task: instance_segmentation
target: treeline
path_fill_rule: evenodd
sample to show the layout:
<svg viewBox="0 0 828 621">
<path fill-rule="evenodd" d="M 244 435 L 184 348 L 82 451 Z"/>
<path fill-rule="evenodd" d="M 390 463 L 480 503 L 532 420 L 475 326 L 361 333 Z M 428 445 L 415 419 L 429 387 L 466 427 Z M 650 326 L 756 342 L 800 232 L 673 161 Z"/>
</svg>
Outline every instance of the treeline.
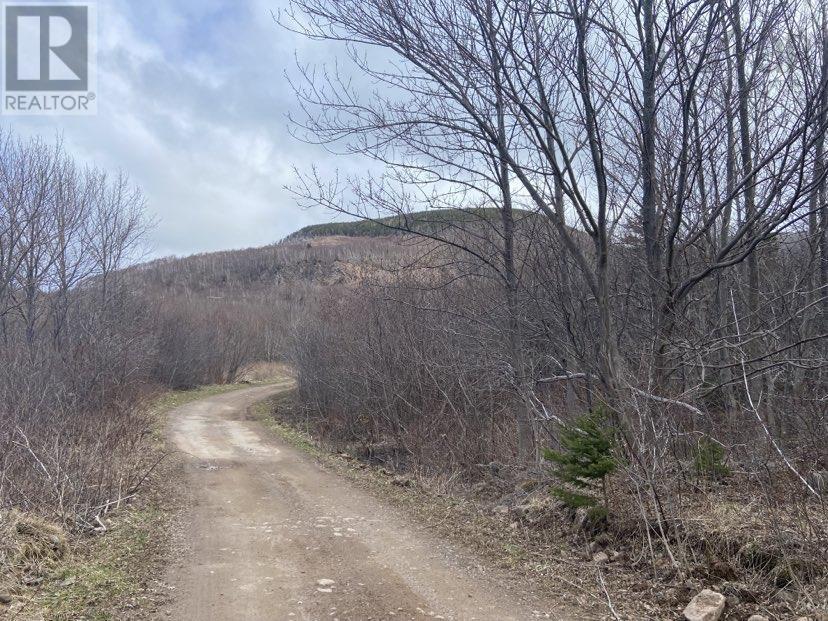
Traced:
<svg viewBox="0 0 828 621">
<path fill-rule="evenodd" d="M 298 369 L 302 401 L 332 441 L 367 445 L 393 442 L 402 463 L 433 472 L 458 469 L 473 473 L 477 464 L 491 461 L 520 462 L 516 408 L 529 407 L 533 443 L 540 448 L 555 446 L 561 426 L 596 404 L 610 404 L 598 375 L 583 371 L 583 362 L 595 354 L 598 316 L 591 304 L 588 287 L 573 275 L 564 250 L 554 248 L 555 232 L 548 228 L 522 231 L 516 238 L 520 252 L 521 285 L 516 302 L 522 345 L 520 354 L 528 377 L 522 387 L 515 385 L 509 325 L 515 320 L 503 303 L 502 281 L 492 275 L 487 266 L 461 250 L 430 242 L 410 245 L 406 258 L 389 256 L 399 269 L 374 273 L 348 287 L 317 289 L 301 301 L 308 309 L 287 335 L 288 354 Z M 743 359 L 735 332 L 732 351 L 713 353 L 721 363 L 693 357 L 704 353 L 703 344 L 726 326 L 738 330 L 734 320 L 700 311 L 686 317 L 686 352 L 670 362 L 675 366 L 660 392 L 647 385 L 647 356 L 651 354 L 651 325 L 630 297 L 613 310 L 622 328 L 617 345 L 628 374 L 626 389 L 615 402 L 616 414 L 636 412 L 658 421 L 657 436 L 636 426 L 630 442 L 666 443 L 676 458 L 689 456 L 707 436 L 727 443 L 729 459 L 746 459 L 754 466 L 779 459 L 773 445 L 778 441 L 804 474 L 820 473 L 828 467 L 822 442 L 826 435 L 826 414 L 820 352 L 812 350 L 813 366 L 799 364 L 795 349 L 810 347 L 799 340 L 813 318 L 790 315 L 774 334 L 776 347 L 762 350 L 757 360 Z M 807 268 L 808 241 L 792 236 L 762 258 L 767 297 L 777 303 L 764 306 L 768 322 L 789 312 L 782 303 L 793 274 Z M 632 292 L 636 271 L 627 269 L 612 273 L 613 281 Z M 741 275 L 736 271 L 720 285 L 733 294 L 732 305 L 738 304 Z M 774 441 L 764 445 L 762 459 L 757 460 L 756 436 L 770 438 Z M 771 381 L 761 382 L 766 368 L 777 368 Z M 761 406 L 752 410 L 753 390 L 761 394 Z M 621 255 L 634 251 L 621 245 L 613 250 Z"/>
<path fill-rule="evenodd" d="M 0 137 L 0 504 L 70 520 L 90 520 L 108 501 L 127 495 L 144 470 L 140 447 L 147 429 L 139 410 L 142 383 L 152 372 L 154 342 L 149 326 L 147 304 L 122 284 L 118 271 L 137 257 L 146 227 L 143 198 L 124 175 L 110 175 L 100 170 L 79 166 L 59 145 L 36 140 L 24 141 L 5 131 Z"/>
<path fill-rule="evenodd" d="M 434 209 L 411 213 L 400 213 L 396 215 L 344 222 L 334 222 L 307 226 L 289 235 L 285 241 L 297 241 L 320 237 L 335 236 L 358 237 L 379 237 L 391 235 L 402 235 L 413 231 L 428 236 L 435 236 L 443 234 L 461 225 L 485 228 L 501 220 L 498 209 L 482 207 L 476 209 Z M 518 217 L 530 219 L 536 217 L 532 213 L 515 210 Z"/>
<path fill-rule="evenodd" d="M 131 494 L 154 464 L 157 454 L 147 448 L 153 421 L 146 416 L 147 400 L 164 387 L 178 388 L 235 381 L 248 362 L 274 355 L 263 347 L 272 313 L 263 299 L 257 307 L 232 299 L 214 299 L 183 286 L 172 294 L 148 279 L 136 278 L 133 265 L 141 259 L 148 225 L 144 198 L 124 174 L 114 175 L 78 164 L 61 146 L 38 139 L 24 140 L 4 131 L 0 136 L 0 510 L 15 507 L 83 528 L 98 528 L 95 516 Z"/>
<path fill-rule="evenodd" d="M 453 367 L 427 355 L 413 338 L 396 339 L 398 331 L 445 329 L 443 339 L 485 343 L 496 352 L 497 370 L 486 383 L 511 394 L 515 452 L 523 463 L 539 454 L 538 426 L 568 408 L 539 398 L 553 384 L 610 409 L 647 481 L 663 468 L 651 456 L 671 454 L 674 441 L 687 442 L 698 429 L 737 419 L 739 429 L 754 428 L 788 474 L 814 499 L 821 497 L 802 474 L 828 467 L 826 451 L 783 457 L 795 450 L 794 436 L 825 435 L 825 366 L 828 331 L 828 220 L 824 139 L 828 120 L 828 40 L 824 16 L 804 2 L 693 2 L 681 8 L 653 3 L 459 3 L 452 6 L 382 0 L 365 4 L 351 0 L 296 0 L 294 26 L 312 38 L 378 46 L 400 62 L 394 69 L 363 62 L 354 50 L 354 69 L 396 88 L 361 98 L 341 75 L 308 72 L 296 90 L 308 116 L 295 122 L 313 140 L 335 144 L 386 165 L 383 177 L 329 181 L 313 171 L 293 188 L 300 200 L 378 223 L 417 222 L 421 211 L 466 214 L 440 230 L 407 229 L 425 242 L 424 262 L 441 278 L 403 284 L 398 293 L 381 293 L 384 303 L 395 299 L 396 310 L 358 313 L 356 333 L 364 333 L 369 315 L 386 344 L 367 351 L 354 367 L 382 368 L 385 347 L 432 374 L 443 400 L 424 409 L 428 413 L 458 410 L 457 397 L 441 386 L 463 387 L 462 379 L 441 376 Z M 392 409 L 413 407 L 406 389 L 412 374 L 377 381 Z M 464 358 L 470 370 L 487 358 L 470 344 Z M 402 327 L 393 321 L 406 308 L 421 309 Z M 489 293 L 467 308 L 465 291 Z M 320 375 L 322 361 L 304 369 Z M 469 325 L 448 328 L 460 316 Z M 356 385 L 349 393 L 376 393 Z"/>
<path fill-rule="evenodd" d="M 828 34 L 824 10 L 799 0 L 694 2 L 474 2 L 295 0 L 292 27 L 315 39 L 349 43 L 354 70 L 391 89 L 357 93 L 344 74 L 308 70 L 296 84 L 306 115 L 295 120 L 296 131 L 385 167 L 381 176 L 344 179 L 312 171 L 293 187 L 300 201 L 373 222 L 410 222 L 422 210 L 497 211 L 483 226 L 458 217 L 450 228 L 408 231 L 423 242 L 415 276 L 405 261 L 390 279 L 328 298 L 303 323 L 294 344 L 304 416 L 322 436 L 343 444 L 383 445 L 389 459 L 407 469 L 473 474 L 478 464 L 497 459 L 519 468 L 540 468 L 541 455 L 589 412 L 601 412 L 614 434 L 616 516 L 640 516 L 641 533 L 655 533 L 672 567 L 688 570 L 687 534 L 694 529 L 694 508 L 724 493 L 705 476 L 728 471 L 743 509 L 758 497 L 816 559 L 825 552 L 825 483 L 828 466 L 828 201 L 824 144 L 828 118 Z M 385 52 L 363 58 L 362 45 Z M 766 530 L 781 539 L 784 528 Z"/>
</svg>

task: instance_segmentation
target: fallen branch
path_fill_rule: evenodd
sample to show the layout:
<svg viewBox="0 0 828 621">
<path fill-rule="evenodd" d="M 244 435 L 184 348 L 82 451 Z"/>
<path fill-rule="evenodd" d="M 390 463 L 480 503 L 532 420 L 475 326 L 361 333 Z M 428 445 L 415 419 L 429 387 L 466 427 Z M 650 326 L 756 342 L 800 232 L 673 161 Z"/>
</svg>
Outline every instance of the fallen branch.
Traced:
<svg viewBox="0 0 828 621">
<path fill-rule="evenodd" d="M 128 500 L 136 496 L 136 492 L 128 495 L 119 497 L 118 499 L 105 503 L 94 508 L 93 512 L 94 511 L 99 515 L 102 513 L 106 513 L 109 507 L 113 505 L 120 505 L 121 502 Z"/>
<path fill-rule="evenodd" d="M 615 609 L 612 603 L 611 598 L 606 586 L 602 571 L 601 571 L 600 566 L 597 571 L 600 586 L 605 596 L 607 605 L 611 613 L 615 619 L 620 621 L 620 618 Z"/>
<path fill-rule="evenodd" d="M 578 379 L 585 379 L 589 377 L 589 374 L 585 373 L 566 373 L 568 374 L 546 377 L 548 378 L 541 378 L 536 381 L 540 384 L 549 383 L 553 383 L 563 381 L 568 381 Z"/>
</svg>

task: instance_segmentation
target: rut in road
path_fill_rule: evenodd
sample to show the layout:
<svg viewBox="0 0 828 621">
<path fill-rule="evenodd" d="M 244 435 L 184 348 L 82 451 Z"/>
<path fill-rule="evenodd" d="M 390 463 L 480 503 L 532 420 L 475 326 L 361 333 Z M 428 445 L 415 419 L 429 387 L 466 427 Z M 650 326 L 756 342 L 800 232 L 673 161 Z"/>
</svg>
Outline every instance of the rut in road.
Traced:
<svg viewBox="0 0 828 621">
<path fill-rule="evenodd" d="M 191 508 L 186 515 L 181 548 L 185 550 L 167 576 L 175 594 L 171 617 L 183 621 L 379 620 L 386 619 L 526 620 L 536 618 L 575 618 L 531 591 L 521 592 L 507 576 L 424 531 L 398 510 L 389 507 L 342 478 L 324 470 L 313 458 L 275 438 L 256 422 L 245 418 L 249 406 L 290 387 L 288 383 L 245 389 L 185 405 L 170 412 L 170 435 L 179 449 L 188 454 L 186 472 Z"/>
</svg>

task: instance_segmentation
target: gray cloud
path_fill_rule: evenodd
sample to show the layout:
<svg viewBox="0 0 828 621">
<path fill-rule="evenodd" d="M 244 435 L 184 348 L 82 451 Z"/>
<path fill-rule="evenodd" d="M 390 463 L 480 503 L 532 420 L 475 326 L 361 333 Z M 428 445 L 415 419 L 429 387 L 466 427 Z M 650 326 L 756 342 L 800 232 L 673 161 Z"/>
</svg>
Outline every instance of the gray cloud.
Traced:
<svg viewBox="0 0 828 621">
<path fill-rule="evenodd" d="M 300 210 L 284 187 L 293 181 L 292 167 L 355 168 L 361 164 L 331 156 L 320 148 L 301 143 L 289 135 L 286 113 L 296 104 L 283 72 L 292 71 L 296 50 L 304 61 L 324 62 L 336 55 L 337 50 L 303 40 L 274 24 L 270 11 L 279 9 L 279 4 L 262 0 L 180 0 L 174 3 L 103 0 L 98 5 L 99 39 L 99 114 L 94 117 L 15 117 L 4 122 L 21 134 L 63 135 L 67 148 L 82 160 L 113 170 L 125 169 L 145 193 L 158 224 L 151 239 L 155 256 L 261 245 L 273 242 L 306 224 L 333 219 L 329 212 Z"/>
</svg>

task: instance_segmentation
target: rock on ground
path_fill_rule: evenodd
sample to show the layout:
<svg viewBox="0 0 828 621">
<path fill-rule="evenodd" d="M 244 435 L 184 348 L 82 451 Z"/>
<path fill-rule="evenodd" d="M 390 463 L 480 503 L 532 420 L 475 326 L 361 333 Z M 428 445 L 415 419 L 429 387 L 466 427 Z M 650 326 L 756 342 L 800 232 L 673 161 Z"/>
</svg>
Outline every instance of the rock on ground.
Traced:
<svg viewBox="0 0 828 621">
<path fill-rule="evenodd" d="M 600 564 L 604 564 L 609 562 L 609 556 L 604 552 L 599 552 L 594 554 L 592 558 L 593 562 Z"/>
<path fill-rule="evenodd" d="M 708 589 L 704 589 L 694 597 L 684 610 L 684 616 L 687 621 L 717 621 L 721 616 L 724 610 L 726 601 L 724 595 Z"/>
</svg>

